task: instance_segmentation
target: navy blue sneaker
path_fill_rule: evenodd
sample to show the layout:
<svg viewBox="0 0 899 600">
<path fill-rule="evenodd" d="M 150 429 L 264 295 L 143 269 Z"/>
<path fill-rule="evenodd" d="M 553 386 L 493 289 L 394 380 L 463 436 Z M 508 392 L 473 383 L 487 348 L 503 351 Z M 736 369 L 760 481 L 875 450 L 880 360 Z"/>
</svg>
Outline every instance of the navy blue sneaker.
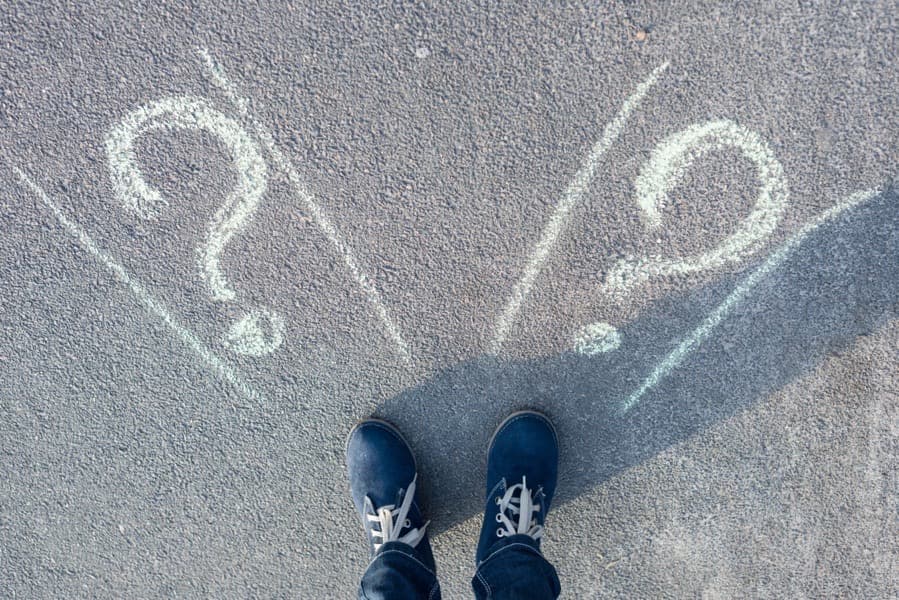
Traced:
<svg viewBox="0 0 899 600">
<path fill-rule="evenodd" d="M 409 445 L 394 426 L 382 420 L 371 418 L 358 423 L 351 431 L 347 439 L 346 456 L 351 493 L 354 503 L 361 517 L 370 546 L 370 557 L 374 556 L 383 545 L 389 542 L 400 542 L 413 547 L 416 557 L 432 571 L 436 572 L 434 560 L 426 533 L 428 523 L 424 521 L 415 496 L 417 476 L 415 460 Z"/>
<path fill-rule="evenodd" d="M 528 536 L 521 539 L 533 544 L 538 549 L 544 530 L 544 524 L 556 486 L 558 467 L 558 445 L 554 427 L 545 415 L 534 411 L 520 411 L 510 415 L 501 423 L 493 435 L 488 447 L 486 509 L 476 556 L 476 566 L 489 557 L 494 546 L 501 547 L 503 539 L 513 536 Z"/>
</svg>

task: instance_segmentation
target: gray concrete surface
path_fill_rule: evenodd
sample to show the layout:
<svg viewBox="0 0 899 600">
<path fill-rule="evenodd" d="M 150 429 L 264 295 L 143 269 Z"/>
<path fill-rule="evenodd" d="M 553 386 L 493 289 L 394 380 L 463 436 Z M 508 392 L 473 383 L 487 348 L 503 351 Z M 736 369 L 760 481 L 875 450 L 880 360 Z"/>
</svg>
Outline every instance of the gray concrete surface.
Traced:
<svg viewBox="0 0 899 600">
<path fill-rule="evenodd" d="M 468 597 L 488 436 L 506 412 L 524 406 L 541 407 L 555 419 L 562 441 L 561 490 L 547 527 L 546 553 L 558 567 L 566 598 L 892 598 L 899 595 L 899 373 L 899 226 L 896 181 L 899 152 L 898 10 L 895 2 L 725 3 L 437 4 L 411 3 L 90 3 L 10 2 L 0 7 L 0 552 L 0 595 L 13 598 L 350 597 L 367 561 L 363 535 L 346 491 L 342 455 L 345 435 L 356 420 L 373 412 L 400 425 L 415 447 L 445 598 Z M 774 232 L 739 260 L 684 276 L 654 277 L 617 297 L 604 293 L 603 281 L 617 261 L 628 255 L 694 256 L 715 249 L 751 215 L 759 187 L 753 163 L 731 147 L 699 157 L 662 210 L 660 228 L 647 228 L 635 198 L 635 181 L 660 142 L 692 125 L 725 118 L 757 134 L 781 163 L 790 198 Z M 155 221 L 143 219 L 116 197 L 105 139 L 132 111 L 166 97 L 200 97 L 243 128 L 261 149 L 269 185 L 250 221 L 224 246 L 220 266 L 237 295 L 216 302 L 200 266 L 211 220 L 239 181 L 227 144 L 211 133 L 159 127 L 140 136 L 134 157 L 146 179 L 168 202 Z M 565 192 L 609 123 L 648 75 L 667 61 L 670 65 L 629 116 L 570 213 L 497 353 L 490 353 L 498 324 Z M 230 324 L 247 309 L 266 305 L 285 319 L 284 344 L 263 358 L 237 355 L 222 341 Z M 572 339 L 582 325 L 609 321 L 622 333 L 619 348 L 589 357 L 572 351 Z M 688 352 L 626 410 L 621 407 L 682 343 L 701 330 Z M 209 72 L 201 47 L 247 100 L 245 115 Z M 808 225 L 863 189 L 872 196 L 812 229 Z M 296 177 L 286 174 L 253 123 L 265 129 Z M 384 314 L 408 346 L 405 360 Z M 369 287 L 346 264 L 350 255 Z M 297 188 L 314 196 L 316 214 Z"/>
</svg>

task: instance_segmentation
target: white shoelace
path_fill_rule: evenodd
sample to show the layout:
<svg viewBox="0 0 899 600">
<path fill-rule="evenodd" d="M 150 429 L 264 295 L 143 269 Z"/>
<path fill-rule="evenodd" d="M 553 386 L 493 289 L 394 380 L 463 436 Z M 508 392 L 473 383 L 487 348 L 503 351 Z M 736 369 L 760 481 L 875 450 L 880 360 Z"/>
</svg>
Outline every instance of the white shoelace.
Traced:
<svg viewBox="0 0 899 600">
<path fill-rule="evenodd" d="M 411 522 L 407 516 L 414 498 L 417 478 L 417 473 L 405 492 L 402 504 L 397 508 L 392 504 L 376 509 L 377 514 L 366 514 L 367 519 L 374 524 L 379 524 L 380 530 L 372 528 L 371 535 L 379 540 L 372 543 L 376 552 L 385 543 L 395 541 L 402 542 L 414 547 L 424 538 L 426 529 L 430 522 L 426 522 L 421 528 L 411 528 Z M 404 529 L 410 529 L 405 535 L 401 535 Z"/>
<path fill-rule="evenodd" d="M 534 491 L 527 488 L 526 477 L 523 477 L 522 482 L 509 487 L 502 498 L 497 497 L 496 501 L 499 506 L 499 512 L 495 518 L 503 527 L 497 529 L 497 537 L 503 537 L 518 534 L 527 534 L 535 540 L 540 539 L 543 535 L 544 529 L 542 525 L 538 525 L 534 515 L 541 510 L 541 506 L 534 503 L 532 495 Z M 513 524 L 509 516 L 514 519 L 517 514 L 517 524 Z"/>
</svg>

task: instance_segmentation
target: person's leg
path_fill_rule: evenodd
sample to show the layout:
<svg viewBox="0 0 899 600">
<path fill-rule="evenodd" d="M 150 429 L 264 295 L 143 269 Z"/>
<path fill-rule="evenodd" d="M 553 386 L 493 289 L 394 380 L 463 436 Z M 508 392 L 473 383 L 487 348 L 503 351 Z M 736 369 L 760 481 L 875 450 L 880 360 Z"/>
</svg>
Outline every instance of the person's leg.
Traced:
<svg viewBox="0 0 899 600">
<path fill-rule="evenodd" d="M 512 414 L 499 425 L 489 445 L 487 467 L 487 494 L 485 514 L 476 556 L 477 571 L 471 583 L 477 599 L 508 600 L 544 600 L 557 598 L 560 592 L 560 582 L 555 570 L 540 552 L 540 541 L 544 531 L 543 527 L 556 486 L 558 455 L 558 444 L 553 426 L 545 416 L 532 410 Z"/>
<path fill-rule="evenodd" d="M 370 418 L 356 425 L 350 433 L 347 443 L 347 466 L 353 501 L 361 517 L 369 543 L 371 561 L 360 583 L 359 597 L 368 600 L 422 599 L 427 600 L 439 600 L 440 594 L 433 557 L 426 533 L 426 526 L 415 495 L 417 476 L 414 457 L 407 443 L 397 429 L 385 421 Z"/>
<path fill-rule="evenodd" d="M 404 543 L 390 542 L 381 548 L 369 565 L 360 583 L 359 592 L 359 599 L 371 600 L 423 599 L 428 600 L 441 598 L 440 591 L 434 570 L 425 565 L 416 555 L 412 547 Z"/>
</svg>

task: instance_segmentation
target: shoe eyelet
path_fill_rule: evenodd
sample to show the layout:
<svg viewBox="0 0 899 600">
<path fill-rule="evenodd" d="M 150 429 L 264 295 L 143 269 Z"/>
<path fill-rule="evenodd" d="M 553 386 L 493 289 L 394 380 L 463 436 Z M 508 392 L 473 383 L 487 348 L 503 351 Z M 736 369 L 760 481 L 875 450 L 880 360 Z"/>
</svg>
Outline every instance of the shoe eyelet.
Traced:
<svg viewBox="0 0 899 600">
<path fill-rule="evenodd" d="M 411 527 L 411 523 L 410 519 L 406 519 L 404 523 L 404 527 L 406 528 L 410 528 Z"/>
<path fill-rule="evenodd" d="M 495 518 L 495 519 L 497 523 L 502 523 L 502 514 L 498 512 Z"/>
<path fill-rule="evenodd" d="M 504 535 L 504 529 L 500 528 L 499 527 L 496 531 L 496 533 L 497 537 L 502 538 Z"/>
</svg>

